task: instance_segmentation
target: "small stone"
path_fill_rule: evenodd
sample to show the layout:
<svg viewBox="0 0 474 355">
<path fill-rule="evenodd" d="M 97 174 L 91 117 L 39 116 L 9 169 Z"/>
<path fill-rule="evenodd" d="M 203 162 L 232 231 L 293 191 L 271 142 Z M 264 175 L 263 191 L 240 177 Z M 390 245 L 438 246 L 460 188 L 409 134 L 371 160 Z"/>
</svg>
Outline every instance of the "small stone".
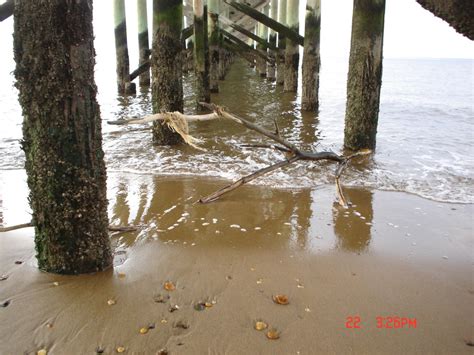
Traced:
<svg viewBox="0 0 474 355">
<path fill-rule="evenodd" d="M 168 291 L 174 291 L 176 288 L 174 284 L 172 282 L 168 281 L 164 283 L 164 289 Z"/>
<path fill-rule="evenodd" d="M 11 301 L 9 300 L 7 300 L 5 301 L 1 303 L 0 302 L 0 307 L 5 308 L 9 306 Z"/>
<path fill-rule="evenodd" d="M 285 295 L 274 295 L 272 298 L 275 303 L 282 305 L 287 305 L 289 304 L 289 300 L 287 296 Z"/>
<path fill-rule="evenodd" d="M 261 227 L 255 227 L 254 230 L 259 231 L 257 230 L 261 230 Z"/>
<path fill-rule="evenodd" d="M 162 324 L 166 324 L 168 322 L 167 319 L 163 319 L 160 321 Z"/>
<path fill-rule="evenodd" d="M 116 300 L 112 299 L 109 299 L 107 302 L 108 305 L 111 306 L 116 304 Z"/>
<path fill-rule="evenodd" d="M 305 313 L 306 312 L 310 313 L 311 311 L 312 310 L 308 307 L 306 307 L 305 309 Z"/>
<path fill-rule="evenodd" d="M 145 334 L 148 333 L 149 328 L 147 327 L 143 327 L 139 329 L 139 333 L 141 334 Z"/>
<path fill-rule="evenodd" d="M 47 355 L 47 350 L 45 349 L 41 349 L 37 351 L 37 355 Z"/>
<path fill-rule="evenodd" d="M 7 280 L 9 276 L 7 275 L 1 275 L 0 277 L 0 281 L 2 281 Z"/>
<path fill-rule="evenodd" d="M 169 308 L 169 312 L 172 313 L 178 310 L 179 310 L 179 306 L 177 305 L 173 305 Z"/>
<path fill-rule="evenodd" d="M 53 324 L 49 323 L 48 324 L 47 322 L 46 327 L 50 329 L 53 327 Z"/>
<path fill-rule="evenodd" d="M 14 262 L 15 264 L 20 265 L 24 262 L 22 261 L 18 260 Z"/>
<path fill-rule="evenodd" d="M 54 287 L 55 286 L 59 286 L 59 282 L 55 281 L 57 282 L 53 282 Z"/>
<path fill-rule="evenodd" d="M 254 325 L 254 328 L 259 331 L 266 329 L 268 327 L 267 323 L 266 323 L 263 321 L 256 321 Z"/>
<path fill-rule="evenodd" d="M 96 353 L 99 354 L 103 354 L 105 351 L 106 350 L 102 347 L 98 346 L 95 350 Z"/>
<path fill-rule="evenodd" d="M 447 260 L 448 258 L 448 256 L 443 256 L 442 258 Z"/>
<path fill-rule="evenodd" d="M 262 284 L 263 283 L 263 279 L 261 278 L 260 278 L 255 282 L 258 284 Z"/>
<path fill-rule="evenodd" d="M 154 302 L 159 303 L 165 303 L 168 299 L 169 301 L 170 296 L 168 295 L 157 294 L 153 296 L 153 298 Z"/>
<path fill-rule="evenodd" d="M 156 326 L 155 323 L 149 323 L 148 325 L 148 329 L 155 329 Z"/>
<path fill-rule="evenodd" d="M 275 329 L 271 329 L 266 333 L 266 337 L 271 340 L 276 340 L 280 338 L 280 333 Z"/>
<path fill-rule="evenodd" d="M 120 346 L 116 348 L 116 352 L 118 353 L 122 353 L 125 352 L 126 349 L 124 348 L 126 347 Z"/>
<path fill-rule="evenodd" d="M 122 279 L 126 277 L 126 274 L 122 272 L 118 272 L 117 277 Z"/>
<path fill-rule="evenodd" d="M 201 303 L 198 303 L 194 305 L 194 309 L 197 311 L 202 311 L 206 309 L 206 307 L 204 303 L 200 302 Z"/>
</svg>

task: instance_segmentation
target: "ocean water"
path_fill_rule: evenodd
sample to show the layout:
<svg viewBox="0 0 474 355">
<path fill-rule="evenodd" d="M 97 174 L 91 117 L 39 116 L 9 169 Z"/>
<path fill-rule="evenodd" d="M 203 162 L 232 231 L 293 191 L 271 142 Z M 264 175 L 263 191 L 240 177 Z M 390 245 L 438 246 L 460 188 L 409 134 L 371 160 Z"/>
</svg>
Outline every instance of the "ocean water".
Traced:
<svg viewBox="0 0 474 355">
<path fill-rule="evenodd" d="M 468 203 L 474 203 L 474 125 L 473 110 L 474 96 L 473 59 L 385 59 L 383 65 L 383 79 L 376 152 L 373 156 L 355 160 L 348 168 L 343 177 L 343 184 L 348 185 L 407 192 L 438 201 Z M 138 90 L 138 95 L 125 97 L 117 96 L 115 84 L 114 52 L 96 42 L 97 52 L 96 81 L 98 86 L 103 124 L 103 144 L 109 171 L 144 174 L 208 176 L 225 179 L 235 179 L 281 159 L 281 154 L 272 151 L 242 147 L 243 144 L 262 143 L 262 137 L 233 123 L 220 120 L 190 125 L 190 133 L 203 141 L 204 152 L 187 146 L 173 147 L 159 147 L 152 145 L 150 131 L 132 131 L 137 127 L 110 126 L 107 121 L 151 113 L 151 95 L 148 89 Z M 320 109 L 317 115 L 300 111 L 300 94 L 283 93 L 282 88 L 261 78 L 244 62 L 239 60 L 234 63 L 225 80 L 220 82 L 220 93 L 212 96 L 212 101 L 226 106 L 231 111 L 273 130 L 273 119 L 277 119 L 284 138 L 308 150 L 330 150 L 342 154 L 348 59 L 327 58 L 323 55 L 322 60 L 320 90 Z M 20 147 L 22 117 L 13 78 L 14 63 L 11 49 L 7 48 L 0 73 L 0 170 L 23 169 L 24 157 Z M 279 188 L 315 187 L 333 182 L 335 165 L 322 163 L 299 163 L 252 182 Z M 184 75 L 186 113 L 194 113 L 193 77 L 192 73 Z"/>
</svg>

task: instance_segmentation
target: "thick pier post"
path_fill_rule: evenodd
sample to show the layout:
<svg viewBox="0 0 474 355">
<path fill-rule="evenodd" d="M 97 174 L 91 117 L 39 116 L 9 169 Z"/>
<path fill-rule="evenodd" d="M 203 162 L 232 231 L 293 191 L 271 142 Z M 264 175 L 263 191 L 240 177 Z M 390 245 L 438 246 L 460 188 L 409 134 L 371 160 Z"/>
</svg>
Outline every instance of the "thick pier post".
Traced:
<svg viewBox="0 0 474 355">
<path fill-rule="evenodd" d="M 267 64 L 266 60 L 261 57 L 257 57 L 256 67 L 257 71 L 260 77 L 266 77 L 267 73 Z M 268 40 L 268 28 L 262 23 L 258 22 L 257 27 L 257 33 L 258 37 L 266 41 Z M 267 55 L 267 48 L 263 45 L 261 43 L 257 43 L 256 49 L 265 56 Z M 268 15 L 268 6 L 265 6 L 262 12 L 266 15 Z"/>
<path fill-rule="evenodd" d="M 210 102 L 209 71 L 209 63 L 207 59 L 209 55 L 208 44 L 207 21 L 207 6 L 203 6 L 203 0 L 194 0 L 193 4 L 194 16 L 194 36 L 195 40 L 194 49 L 194 60 L 196 87 L 196 103 L 198 110 L 200 107 L 198 102 Z"/>
<path fill-rule="evenodd" d="M 276 81 L 278 85 L 284 85 L 284 76 L 285 58 L 286 40 L 284 35 L 280 31 L 278 34 L 278 50 L 276 60 L 277 72 L 276 77 Z M 286 26 L 286 18 L 287 0 L 278 0 L 279 4 L 278 22 Z"/>
<path fill-rule="evenodd" d="M 32 220 L 35 230 L 35 247 L 39 270 L 63 274 L 91 273 L 111 267 L 113 259 L 108 229 L 106 186 L 106 170 L 103 157 L 100 109 L 96 98 L 97 90 L 94 79 L 95 52 L 92 19 L 92 0 L 75 2 L 56 0 L 16 1 L 14 12 L 14 42 L 16 86 L 19 92 L 19 101 L 24 115 L 22 148 L 25 153 L 25 167 L 28 178 L 29 200 L 32 211 Z M 67 14 L 67 19 L 58 19 L 58 14 Z"/>
<path fill-rule="evenodd" d="M 383 44 L 385 0 L 354 0 L 352 27 L 351 45 L 347 86 L 347 97 L 345 121 L 344 147 L 355 150 L 363 148 L 374 149 L 376 144 L 376 136 L 378 120 L 382 70 Z"/>
<path fill-rule="evenodd" d="M 304 50 L 302 68 L 302 109 L 308 111 L 317 111 L 319 104 L 318 98 L 319 86 L 320 52 L 320 34 L 321 0 L 308 0 L 306 7 L 305 30 L 305 35 Z"/>
<path fill-rule="evenodd" d="M 218 86 L 219 74 L 219 29 L 218 25 L 219 21 L 218 19 L 219 13 L 219 0 L 208 0 L 208 27 L 209 45 L 210 67 L 210 91 L 216 94 L 219 90 Z"/>
<path fill-rule="evenodd" d="M 182 0 L 153 0 L 153 41 L 151 61 L 152 79 L 152 90 L 153 112 L 157 113 L 165 111 L 169 112 L 178 111 L 183 112 L 182 60 L 182 52 L 181 35 L 183 16 L 183 9 Z M 177 133 L 170 130 L 167 126 L 154 121 L 153 128 L 153 138 L 156 143 L 162 145 L 171 145 L 181 143 L 182 139 Z"/>
<path fill-rule="evenodd" d="M 119 93 L 131 93 L 135 92 L 135 83 L 130 83 L 129 78 L 130 73 L 128 48 L 127 39 L 127 33 L 125 9 L 125 5 L 124 0 L 114 0 L 114 16 L 115 38 L 116 60 L 117 85 Z"/>
<path fill-rule="evenodd" d="M 278 18 L 278 0 L 271 0 L 270 7 L 270 17 L 275 20 L 279 19 Z M 267 72 L 267 79 L 270 81 L 275 81 L 276 79 L 275 63 L 268 63 Z M 272 46 L 276 46 L 277 42 L 277 33 L 273 30 L 270 29 L 269 42 Z M 269 56 L 272 60 L 276 61 L 277 51 L 273 49 L 269 49 Z"/>
<path fill-rule="evenodd" d="M 285 59 L 284 84 L 284 91 L 291 92 L 296 92 L 298 85 L 298 77 L 299 55 L 299 45 L 295 42 L 289 38 L 286 40 Z M 287 24 L 291 29 L 297 33 L 299 32 L 299 0 L 287 0 Z"/>
<path fill-rule="evenodd" d="M 137 13 L 138 33 L 139 55 L 139 67 L 145 63 L 149 60 L 149 34 L 148 30 L 147 9 L 147 0 L 137 0 Z M 142 86 L 150 86 L 150 72 L 151 71 L 147 70 L 139 75 L 139 84 Z"/>
</svg>

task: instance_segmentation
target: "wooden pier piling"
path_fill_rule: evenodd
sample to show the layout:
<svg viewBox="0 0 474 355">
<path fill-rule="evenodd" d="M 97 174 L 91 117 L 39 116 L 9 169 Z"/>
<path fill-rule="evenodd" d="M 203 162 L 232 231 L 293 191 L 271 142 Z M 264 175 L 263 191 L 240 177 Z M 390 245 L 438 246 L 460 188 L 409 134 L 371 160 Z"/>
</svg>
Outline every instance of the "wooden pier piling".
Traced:
<svg viewBox="0 0 474 355">
<path fill-rule="evenodd" d="M 136 90 L 135 84 L 129 81 L 130 74 L 129 59 L 127 39 L 127 32 L 126 19 L 125 4 L 124 0 L 114 0 L 114 19 L 115 37 L 116 59 L 116 63 L 117 85 L 119 93 L 125 94 L 134 93 Z"/>
<path fill-rule="evenodd" d="M 285 54 L 286 44 L 286 40 L 284 35 L 281 31 L 278 34 L 278 48 L 276 60 L 276 66 L 277 70 L 276 79 L 277 85 L 283 85 L 284 83 Z M 278 22 L 286 26 L 286 18 L 287 0 L 278 0 L 279 6 Z"/>
<path fill-rule="evenodd" d="M 262 77 L 266 77 L 267 73 L 267 64 L 266 60 L 258 56 L 256 64 L 257 73 Z M 268 29 L 263 23 L 257 22 L 257 36 L 265 41 L 269 40 L 268 39 Z M 261 43 L 257 42 L 257 46 L 256 47 L 259 52 L 265 56 L 267 56 L 267 48 Z M 265 6 L 262 11 L 266 15 L 268 15 L 268 6 Z"/>
<path fill-rule="evenodd" d="M 346 148 L 356 150 L 364 148 L 375 149 L 379 107 L 382 72 L 383 44 L 385 0 L 354 0 L 352 26 L 351 45 L 347 86 L 347 97 L 345 121 L 344 142 Z"/>
<path fill-rule="evenodd" d="M 219 81 L 219 41 L 220 43 L 219 34 L 219 0 L 208 0 L 208 29 L 209 45 L 210 67 L 210 90 L 213 94 L 219 92 L 218 79 Z"/>
<path fill-rule="evenodd" d="M 194 18 L 194 36 L 195 40 L 194 47 L 194 59 L 196 87 L 196 104 L 197 110 L 201 108 L 198 102 L 210 102 L 209 61 L 207 18 L 207 6 L 204 7 L 203 0 L 194 0 L 193 4 Z"/>
<path fill-rule="evenodd" d="M 147 0 L 137 0 L 137 12 L 138 34 L 139 56 L 139 66 L 140 66 L 149 61 L 149 34 L 148 30 L 147 9 Z M 150 86 L 150 72 L 151 71 L 147 70 L 140 74 L 139 78 L 139 82 L 140 86 Z"/>
<path fill-rule="evenodd" d="M 182 0 L 153 0 L 153 40 L 151 61 L 152 79 L 152 91 L 153 113 L 166 112 L 183 111 L 182 57 L 182 44 L 181 39 L 183 16 L 183 9 Z M 160 145 L 174 145 L 182 142 L 181 136 L 172 130 L 165 124 L 154 122 L 153 127 L 153 136 L 154 142 Z"/>
<path fill-rule="evenodd" d="M 284 83 L 284 91 L 291 92 L 296 92 L 298 85 L 298 77 L 299 55 L 299 45 L 289 37 L 286 41 L 285 58 Z M 287 0 L 287 24 L 289 28 L 297 33 L 299 32 L 299 0 Z"/>
<path fill-rule="evenodd" d="M 55 0 L 38 1 L 16 1 L 14 11 L 14 50 L 16 66 L 15 73 L 17 87 L 24 118 L 22 148 L 25 153 L 25 166 L 29 191 L 29 203 L 32 210 L 32 223 L 34 227 L 36 256 L 39 269 L 48 272 L 64 274 L 92 273 L 112 267 L 113 258 L 108 230 L 106 183 L 106 170 L 103 157 L 100 109 L 96 98 L 97 92 L 94 77 L 95 56 L 92 17 L 92 0 L 75 2 Z M 58 14 L 67 14 L 67 18 L 58 18 Z"/>
<path fill-rule="evenodd" d="M 276 63 L 270 63 L 267 68 L 267 79 L 270 81 L 276 81 Z M 275 20 L 278 20 L 278 0 L 271 0 L 270 7 L 270 17 Z M 276 47 L 277 41 L 277 34 L 274 30 L 270 29 L 269 38 L 269 42 L 271 45 Z M 268 54 L 270 58 L 276 61 L 277 53 L 276 49 L 270 49 Z"/>
<path fill-rule="evenodd" d="M 305 38 L 303 58 L 302 69 L 302 109 L 308 111 L 317 111 L 319 104 L 318 91 L 319 93 L 320 49 L 321 0 L 307 0 L 305 24 Z"/>
</svg>

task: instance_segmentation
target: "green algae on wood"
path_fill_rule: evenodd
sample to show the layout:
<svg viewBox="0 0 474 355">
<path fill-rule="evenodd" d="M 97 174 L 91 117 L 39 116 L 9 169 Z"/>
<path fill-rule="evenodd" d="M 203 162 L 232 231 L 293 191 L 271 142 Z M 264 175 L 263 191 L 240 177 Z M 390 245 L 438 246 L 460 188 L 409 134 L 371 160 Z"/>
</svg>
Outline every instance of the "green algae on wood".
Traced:
<svg viewBox="0 0 474 355">
<path fill-rule="evenodd" d="M 106 184 L 106 173 L 102 143 L 100 111 L 96 98 L 97 90 L 94 80 L 95 55 L 93 42 L 92 1 L 68 2 L 60 0 L 46 0 L 42 1 L 20 1 L 16 3 L 14 13 L 14 53 L 16 65 L 15 76 L 24 119 L 22 148 L 25 153 L 25 165 L 33 225 L 35 229 L 35 244 L 38 267 L 43 271 L 66 274 L 90 273 L 106 269 L 112 265 L 112 254 L 108 231 Z"/>
<path fill-rule="evenodd" d="M 375 149 L 379 107 L 382 72 L 382 64 L 385 0 L 354 0 L 351 42 L 347 88 L 347 96 L 345 120 L 344 143 L 346 148 L 356 150 L 365 148 L 370 149 Z"/>
<path fill-rule="evenodd" d="M 306 8 L 305 31 L 305 41 L 302 68 L 302 97 L 301 106 L 303 110 L 310 111 L 317 111 L 319 103 L 318 95 L 319 87 L 320 53 L 320 32 L 321 0 L 308 0 Z"/>
<path fill-rule="evenodd" d="M 182 30 L 182 13 L 183 6 L 181 0 L 153 0 L 153 40 L 151 61 L 152 79 L 152 91 L 153 113 L 178 111 L 183 112 L 182 56 L 181 32 Z M 182 142 L 181 136 L 162 123 L 158 122 L 153 122 L 153 138 L 155 143 L 161 145 L 174 145 Z"/>
</svg>

